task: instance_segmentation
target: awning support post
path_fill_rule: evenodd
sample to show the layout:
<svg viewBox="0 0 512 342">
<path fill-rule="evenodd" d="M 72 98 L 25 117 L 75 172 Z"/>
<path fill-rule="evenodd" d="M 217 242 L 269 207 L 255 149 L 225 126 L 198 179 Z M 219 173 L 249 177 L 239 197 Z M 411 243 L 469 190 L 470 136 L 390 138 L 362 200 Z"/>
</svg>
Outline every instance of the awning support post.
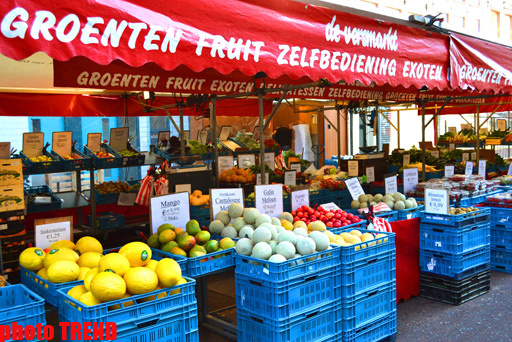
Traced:
<svg viewBox="0 0 512 342">
<path fill-rule="evenodd" d="M 340 169 L 341 165 L 341 156 L 340 158 L 341 150 L 341 129 L 340 131 L 341 124 L 340 115 L 341 117 L 340 109 L 338 105 L 336 100 L 337 125 L 337 130 L 336 128 L 337 138 L 337 154 L 338 166 L 338 170 Z M 324 153 L 324 157 L 325 159 L 325 155 Z"/>
<path fill-rule="evenodd" d="M 260 154 L 259 158 L 261 171 L 261 183 L 262 185 L 266 184 L 265 173 L 265 152 L 264 135 L 266 124 L 264 121 L 263 98 L 263 90 L 258 92 L 259 121 L 260 139 Z M 282 101 L 284 95 L 279 99 Z"/>
<path fill-rule="evenodd" d="M 422 119 L 422 181 L 425 182 L 426 180 L 426 172 L 425 168 L 426 158 L 425 133 L 426 126 L 425 123 L 425 103 L 422 99 L 421 101 Z M 445 106 L 447 102 L 446 102 L 441 109 Z"/>
<path fill-rule="evenodd" d="M 185 155 L 185 146 L 186 144 L 184 140 L 184 125 L 183 110 L 183 106 L 181 105 L 179 106 L 180 124 L 179 136 L 180 140 L 180 147 L 181 157 L 184 157 Z"/>
<path fill-rule="evenodd" d="M 215 187 L 218 187 L 219 185 L 218 164 L 218 147 L 217 136 L 216 113 L 216 105 L 217 97 L 214 95 L 212 98 L 210 106 L 210 120 L 211 132 L 212 142 L 214 149 L 214 168 L 213 172 L 215 183 Z"/>
</svg>

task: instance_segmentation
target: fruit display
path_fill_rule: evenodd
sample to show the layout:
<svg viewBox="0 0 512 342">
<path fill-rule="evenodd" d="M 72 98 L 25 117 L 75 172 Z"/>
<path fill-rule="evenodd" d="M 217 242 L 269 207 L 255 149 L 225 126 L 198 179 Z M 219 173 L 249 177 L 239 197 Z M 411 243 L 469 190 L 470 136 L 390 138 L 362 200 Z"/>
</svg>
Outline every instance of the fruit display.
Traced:
<svg viewBox="0 0 512 342">
<path fill-rule="evenodd" d="M 508 207 L 512 206 L 512 192 L 508 192 L 500 193 L 492 196 L 488 196 L 487 198 L 487 202 L 494 204 L 499 204 Z"/>
<path fill-rule="evenodd" d="M 460 198 L 483 195 L 492 191 L 496 190 L 502 181 L 497 179 L 493 180 L 484 180 L 482 176 L 474 175 L 458 175 L 458 174 L 451 177 L 438 180 L 432 180 L 425 182 L 421 182 L 417 184 L 416 189 L 409 192 L 408 195 L 423 198 L 424 198 L 425 187 L 449 189 L 450 193 L 450 199 L 453 200 Z"/>
<path fill-rule="evenodd" d="M 71 297 L 84 304 L 89 306 L 142 294 L 186 283 L 181 274 L 181 268 L 175 260 L 168 258 L 158 260 L 151 260 L 152 254 L 151 248 L 143 242 L 131 242 L 121 247 L 118 251 L 103 255 L 103 248 L 100 242 L 92 237 L 83 237 L 75 244 L 70 241 L 58 241 L 50 246 L 48 253 L 39 248 L 28 248 L 20 254 L 20 265 L 29 270 L 37 272 L 37 275 L 53 283 L 64 283 L 77 280 L 83 280 L 84 284 L 73 287 L 66 293 Z M 157 299 L 156 295 L 139 299 L 140 303 Z M 109 306 L 109 310 L 119 309 L 121 306 Z"/>
<path fill-rule="evenodd" d="M 72 153 L 73 154 L 63 156 L 63 159 L 70 160 L 78 159 L 82 159 L 83 157 L 79 155 Z"/>
<path fill-rule="evenodd" d="M 163 224 L 159 226 L 157 232 L 149 237 L 148 241 L 148 245 L 153 248 L 160 249 L 165 252 L 172 254 L 191 258 L 204 256 L 211 253 L 228 249 L 235 246 L 234 241 L 230 238 L 224 238 L 219 241 L 212 239 L 210 232 L 201 229 L 197 220 L 190 220 L 186 225 L 185 229 L 168 224 Z"/>
<path fill-rule="evenodd" d="M 204 194 L 199 190 L 195 190 L 189 195 L 190 205 L 194 206 L 198 206 L 205 205 L 209 204 L 210 198 L 209 194 Z"/>
<path fill-rule="evenodd" d="M 108 181 L 110 182 L 105 182 L 97 185 L 96 188 L 97 192 L 101 194 L 113 193 L 126 192 L 132 192 L 137 190 L 137 188 L 134 184 L 134 186 L 129 185 L 126 183 L 118 181 L 119 182 Z"/>
<path fill-rule="evenodd" d="M 367 232 L 363 233 L 356 229 L 355 229 L 338 234 L 334 234 L 330 231 L 325 232 L 329 237 L 332 244 L 343 246 L 350 246 L 366 242 L 368 243 L 355 247 L 355 250 L 363 249 L 369 247 L 388 241 L 388 238 L 386 234 L 380 234 L 371 232 Z"/>
<path fill-rule="evenodd" d="M 221 173 L 220 177 L 220 181 L 223 182 L 233 182 L 250 183 L 255 182 L 256 178 L 256 175 L 252 173 L 253 172 L 249 169 L 241 169 L 237 167 L 234 167 L 229 170 L 226 170 Z"/>
<path fill-rule="evenodd" d="M 5 277 L 0 275 L 0 287 L 4 287 L 7 286 L 7 282 L 5 278 Z"/>
<path fill-rule="evenodd" d="M 113 158 L 115 157 L 111 154 L 105 151 L 98 151 L 100 152 L 95 152 L 95 155 L 100 158 Z"/>
<path fill-rule="evenodd" d="M 504 176 L 497 177 L 492 180 L 499 181 L 500 183 L 500 185 L 512 185 L 512 175 L 502 175 Z"/>
<path fill-rule="evenodd" d="M 260 148 L 260 143 L 257 141 L 253 139 L 253 137 L 252 133 L 247 133 L 239 131 L 235 137 L 235 141 L 240 143 L 241 144 L 245 147 L 249 148 L 249 150 L 256 150 Z"/>
<path fill-rule="evenodd" d="M 40 156 L 30 157 L 30 160 L 33 162 L 46 162 L 55 161 L 52 157 L 45 155 L 38 155 Z"/>
<path fill-rule="evenodd" d="M 238 254 L 244 255 L 277 263 L 326 250 L 331 249 L 329 237 L 321 231 L 326 229 L 325 223 L 319 221 L 310 223 L 310 232 L 304 227 L 305 223 L 299 224 L 295 228 L 292 224 L 293 219 L 291 213 L 282 213 L 280 219 L 272 218 L 265 214 L 260 214 L 256 208 L 245 208 L 241 217 L 252 227 L 245 226 L 240 229 L 240 236 L 246 235 L 236 242 L 236 250 Z"/>
<path fill-rule="evenodd" d="M 451 143 L 463 143 L 471 141 L 483 140 L 487 137 L 481 133 L 478 137 L 476 133 L 473 129 L 462 129 L 464 130 L 460 130 L 457 134 L 455 134 L 451 132 L 447 132 L 440 136 L 438 138 L 439 142 L 444 141 Z M 507 134 L 505 133 L 506 134 L 502 136 L 504 137 Z M 487 135 L 488 138 L 491 135 Z"/>
<path fill-rule="evenodd" d="M 455 208 L 451 207 L 449 211 L 449 215 L 458 215 L 465 214 L 477 211 L 479 211 L 479 209 L 478 208 L 470 207 L 465 207 Z"/>
<path fill-rule="evenodd" d="M 340 209 L 334 210 L 335 209 L 327 210 L 320 206 L 313 208 L 304 205 L 291 213 L 293 222 L 294 224 L 300 221 L 304 222 L 307 226 L 309 228 L 312 223 L 319 221 L 325 224 L 326 227 L 333 228 L 343 227 L 362 221 L 359 217 L 352 214 L 353 213 L 348 213 Z M 312 230 L 318 230 L 317 228 Z"/>
<path fill-rule="evenodd" d="M 208 146 L 205 144 L 201 144 L 199 141 L 195 140 L 190 140 L 186 142 L 190 148 L 190 153 L 193 154 L 204 154 L 208 153 Z"/>
<path fill-rule="evenodd" d="M 360 195 L 357 201 L 351 201 L 351 209 L 359 209 L 366 208 L 369 206 L 375 205 L 381 202 L 386 203 L 389 208 L 393 210 L 401 210 L 415 208 L 418 206 L 416 199 L 412 198 L 413 197 L 406 198 L 406 196 L 399 192 L 392 194 L 387 194 L 384 196 L 381 194 L 372 195 L 370 194 Z"/>
<path fill-rule="evenodd" d="M 423 168 L 423 163 L 419 162 L 418 163 L 410 164 L 407 165 L 406 168 L 417 168 L 419 172 L 422 172 Z M 433 166 L 426 164 L 425 165 L 425 172 L 436 172 L 441 170 L 438 170 Z"/>
<path fill-rule="evenodd" d="M 278 148 L 281 146 L 273 139 L 267 139 L 264 141 L 265 147 L 265 148 L 273 150 L 279 149 Z"/>
<path fill-rule="evenodd" d="M 126 157 L 131 157 L 141 155 L 138 152 L 127 149 L 123 149 L 123 150 L 118 152 L 121 156 Z"/>
</svg>

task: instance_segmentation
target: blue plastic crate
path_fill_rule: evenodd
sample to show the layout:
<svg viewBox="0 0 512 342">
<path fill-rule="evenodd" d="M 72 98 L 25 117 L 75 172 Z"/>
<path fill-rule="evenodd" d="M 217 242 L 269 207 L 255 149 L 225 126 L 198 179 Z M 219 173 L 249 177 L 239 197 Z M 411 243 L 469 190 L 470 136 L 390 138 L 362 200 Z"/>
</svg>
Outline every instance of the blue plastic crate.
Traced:
<svg viewBox="0 0 512 342">
<path fill-rule="evenodd" d="M 103 212 L 101 213 L 97 213 L 96 220 L 96 227 L 99 229 L 112 229 L 125 226 L 125 216 L 123 215 L 111 212 Z M 87 225 L 92 228 L 91 215 L 87 215 Z"/>
<path fill-rule="evenodd" d="M 326 271 L 338 269 L 340 264 L 340 256 L 341 246 L 331 246 L 334 248 L 289 260 L 286 262 L 277 263 L 239 254 L 235 254 L 236 265 L 235 270 L 235 274 L 241 274 L 253 281 L 263 281 L 278 282 L 306 276 L 312 274 L 316 274 L 317 271 L 326 270 Z"/>
<path fill-rule="evenodd" d="M 60 161 L 62 166 L 62 171 L 78 171 L 84 169 L 89 169 L 91 166 L 91 158 L 87 156 L 81 152 L 73 148 L 71 153 L 82 157 L 77 159 L 65 159 L 54 151 L 52 149 L 51 153 L 54 157 L 56 159 Z"/>
<path fill-rule="evenodd" d="M 71 287 L 79 285 L 83 285 L 83 280 L 69 282 L 65 283 L 57 284 L 52 283 L 49 281 L 42 278 L 35 273 L 26 269 L 21 267 L 20 271 L 20 275 L 22 284 L 40 296 L 43 297 L 46 302 L 53 306 L 58 306 L 58 295 L 57 291 L 62 288 Z"/>
<path fill-rule="evenodd" d="M 237 307 L 249 312 L 256 317 L 263 318 L 267 317 L 276 320 L 281 320 L 287 318 L 291 318 L 306 311 L 328 305 L 338 301 L 341 296 L 341 279 L 334 270 L 328 271 L 319 271 L 314 274 L 309 275 L 279 282 L 274 282 L 262 280 L 256 281 L 237 273 L 235 277 Z"/>
<path fill-rule="evenodd" d="M 428 251 L 456 254 L 460 254 L 476 248 L 481 248 L 490 245 L 490 225 L 489 223 L 466 226 L 461 228 L 457 228 L 444 226 L 436 226 L 422 223 L 420 226 L 420 250 L 430 250 Z"/>
<path fill-rule="evenodd" d="M 25 194 L 34 194 L 49 193 L 51 198 L 51 203 L 38 203 L 27 201 L 27 212 L 30 213 L 53 210 L 57 210 L 61 208 L 61 201 L 58 196 L 54 193 L 48 185 L 42 185 L 40 186 L 24 187 Z"/>
<path fill-rule="evenodd" d="M 323 194 L 321 190 L 318 190 L 314 191 L 310 191 L 310 205 L 313 206 L 316 204 L 320 205 L 321 204 L 325 203 L 324 199 L 323 198 Z"/>
<path fill-rule="evenodd" d="M 59 159 L 46 150 L 45 149 L 42 154 L 53 159 L 50 161 L 38 162 L 34 162 L 22 152 L 20 152 L 20 156 L 24 164 L 28 165 L 29 169 L 23 171 L 26 176 L 25 172 L 30 171 L 30 174 L 54 173 L 63 171 L 62 168 L 62 163 L 58 160 Z"/>
<path fill-rule="evenodd" d="M 210 219 L 210 206 L 207 204 L 203 205 L 198 205 L 200 206 L 195 205 L 191 205 L 190 208 L 190 215 L 191 219 L 195 219 L 199 221 L 199 220 Z"/>
<path fill-rule="evenodd" d="M 341 278 L 342 288 L 342 297 L 346 298 L 357 295 L 364 291 L 366 291 L 389 284 L 396 281 L 396 254 L 394 250 L 388 250 L 375 255 L 364 258 L 355 263 L 347 264 L 342 264 L 339 274 Z"/>
<path fill-rule="evenodd" d="M 502 225 L 508 228 L 512 228 L 512 208 L 494 207 L 489 207 L 491 214 L 491 222 Z"/>
<path fill-rule="evenodd" d="M 424 272 L 428 272 L 436 274 L 443 275 L 457 279 L 461 279 L 468 275 L 466 271 L 476 269 L 481 266 L 482 267 L 490 262 L 490 247 L 488 246 L 483 248 L 479 248 L 463 253 L 455 255 L 451 254 L 435 252 L 420 249 L 420 256 L 419 260 L 420 266 L 420 270 Z"/>
<path fill-rule="evenodd" d="M 512 273 L 512 251 L 510 250 L 503 249 L 492 246 L 491 249 L 491 269 L 494 270 L 507 273 Z"/>
<path fill-rule="evenodd" d="M 117 341 L 181 341 L 185 342 L 198 340 L 198 335 L 194 332 L 198 330 L 197 309 L 197 304 L 195 296 L 195 280 L 185 277 L 187 283 L 169 288 L 157 290 L 144 294 L 129 297 L 92 306 L 88 306 L 67 295 L 70 286 L 58 290 L 59 298 L 59 321 L 64 322 L 95 322 L 99 323 L 108 322 L 115 322 L 117 326 Z M 156 298 L 143 302 L 145 298 L 152 297 Z M 110 308 L 114 305 L 120 305 L 117 309 Z M 169 332 L 165 326 L 173 327 Z M 171 292 L 180 290 L 177 294 Z M 146 339 L 150 336 L 156 339 Z M 165 333 L 172 333 L 166 337 Z M 196 338 L 190 341 L 190 337 Z"/>
<path fill-rule="evenodd" d="M 10 325 L 15 321 L 18 325 L 25 326 L 30 325 L 34 327 L 39 323 L 46 326 L 45 311 L 45 303 L 44 299 L 28 289 L 24 285 L 18 284 L 16 285 L 11 285 L 0 288 L 0 325 Z M 14 341 L 11 339 L 7 339 L 4 341 Z"/>
<path fill-rule="evenodd" d="M 396 310 L 387 315 L 387 316 L 371 322 L 358 328 L 347 330 L 343 330 L 339 329 L 339 335 L 337 341 L 350 342 L 370 342 L 368 341 L 377 342 L 375 341 L 384 342 L 393 342 L 396 340 L 397 324 L 397 315 Z"/>
<path fill-rule="evenodd" d="M 306 311 L 291 318 L 287 318 L 277 321 L 267 317 L 261 318 L 254 315 L 241 308 L 237 308 L 237 335 L 238 341 L 251 342 L 294 342 L 333 341 L 337 332 L 336 325 L 340 318 L 340 311 L 338 305 L 327 304 L 322 307 Z"/>
<path fill-rule="evenodd" d="M 394 210 L 390 210 L 388 211 L 380 212 L 374 215 L 378 217 L 382 218 L 389 222 L 393 222 L 397 220 L 398 216 L 398 212 Z M 359 209 L 348 209 L 344 210 L 348 213 L 351 213 L 360 217 L 362 217 L 362 214 L 357 210 Z"/>
<path fill-rule="evenodd" d="M 358 229 L 356 230 L 366 229 L 366 221 L 364 218 L 362 221 L 351 224 L 346 226 L 338 227 L 333 227 L 331 228 L 327 227 L 327 230 L 330 231 L 335 234 L 339 234 L 344 231 L 348 229 Z"/>
<path fill-rule="evenodd" d="M 98 169 L 111 168 L 117 168 L 122 167 L 123 160 L 121 156 L 116 152 L 110 148 L 107 144 L 102 144 L 101 149 L 111 154 L 112 157 L 106 158 L 100 158 L 86 146 L 84 146 L 84 153 L 88 156 L 92 158 L 92 163 L 94 167 Z"/>
<path fill-rule="evenodd" d="M 419 217 L 419 213 L 424 210 L 424 205 L 420 205 L 416 207 L 408 209 L 400 210 L 397 211 L 397 220 L 406 220 L 415 218 Z"/>
<path fill-rule="evenodd" d="M 490 241 L 491 245 L 499 248 L 508 249 L 512 251 L 512 227 L 508 228 L 507 226 L 502 225 L 492 224 L 490 230 Z"/>
<path fill-rule="evenodd" d="M 380 234 L 384 235 L 382 237 L 369 241 L 349 246 L 340 246 L 341 264 L 341 268 L 355 268 L 368 263 L 373 258 L 383 253 L 389 252 L 390 255 L 396 255 L 395 242 L 395 233 L 382 232 L 371 230 L 365 230 L 361 229 L 360 233 L 370 233 L 375 236 Z M 353 229 L 344 229 L 348 232 Z"/>
<path fill-rule="evenodd" d="M 436 214 L 432 214 L 424 212 L 420 212 L 421 223 L 429 223 L 435 225 L 449 226 L 453 226 L 458 228 L 470 225 L 474 225 L 476 224 L 490 222 L 490 212 L 489 208 L 480 207 L 478 211 L 475 211 L 468 213 L 456 215 Z"/>
<path fill-rule="evenodd" d="M 352 329 L 356 329 L 376 319 L 384 318 L 396 310 L 396 281 L 394 281 L 385 285 L 364 291 L 354 296 L 342 298 L 342 328 L 344 332 Z"/>
</svg>

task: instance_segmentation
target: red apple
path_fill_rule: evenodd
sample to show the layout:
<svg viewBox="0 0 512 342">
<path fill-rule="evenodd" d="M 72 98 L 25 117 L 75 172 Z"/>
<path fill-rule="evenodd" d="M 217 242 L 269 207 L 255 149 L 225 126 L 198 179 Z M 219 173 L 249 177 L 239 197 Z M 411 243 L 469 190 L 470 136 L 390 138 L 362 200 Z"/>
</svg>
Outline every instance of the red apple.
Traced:
<svg viewBox="0 0 512 342">
<path fill-rule="evenodd" d="M 307 207 L 309 206 L 304 205 L 300 208 L 304 211 L 306 211 L 311 208 Z"/>
<path fill-rule="evenodd" d="M 320 205 L 317 209 L 317 211 L 324 211 L 323 207 L 321 206 Z"/>
<path fill-rule="evenodd" d="M 292 216 L 296 216 L 297 212 L 296 211 L 292 211 L 291 214 Z"/>
<path fill-rule="evenodd" d="M 300 218 L 296 216 L 296 217 L 293 218 L 293 221 L 296 222 L 300 220 Z"/>
<path fill-rule="evenodd" d="M 341 218 L 341 214 L 339 213 L 335 213 L 334 218 L 339 219 Z"/>
</svg>

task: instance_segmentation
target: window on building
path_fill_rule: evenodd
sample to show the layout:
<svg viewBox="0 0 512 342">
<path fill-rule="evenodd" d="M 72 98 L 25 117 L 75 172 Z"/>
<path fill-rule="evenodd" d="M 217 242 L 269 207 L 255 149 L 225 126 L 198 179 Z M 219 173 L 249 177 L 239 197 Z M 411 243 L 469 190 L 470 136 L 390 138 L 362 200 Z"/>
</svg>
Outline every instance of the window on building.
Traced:
<svg viewBox="0 0 512 342">
<path fill-rule="evenodd" d="M 500 38 L 500 12 L 494 11 L 492 11 L 491 14 L 491 22 L 492 32 L 496 37 Z"/>
<path fill-rule="evenodd" d="M 471 20 L 467 20 L 467 27 L 469 30 L 470 31 L 475 33 L 479 33 L 481 32 L 481 28 L 480 19 L 475 19 Z"/>
<path fill-rule="evenodd" d="M 390 15 L 396 17 L 401 17 L 402 13 L 402 10 L 400 9 L 390 7 L 386 7 L 386 12 Z"/>
<path fill-rule="evenodd" d="M 465 28 L 466 26 L 466 18 L 461 16 L 453 15 L 452 14 L 449 18 L 449 25 L 453 28 L 459 29 L 461 28 Z"/>
<path fill-rule="evenodd" d="M 374 9 L 378 8 L 378 4 L 374 2 L 368 1 L 366 1 L 362 0 L 361 3 L 360 7 L 363 9 Z"/>
</svg>

